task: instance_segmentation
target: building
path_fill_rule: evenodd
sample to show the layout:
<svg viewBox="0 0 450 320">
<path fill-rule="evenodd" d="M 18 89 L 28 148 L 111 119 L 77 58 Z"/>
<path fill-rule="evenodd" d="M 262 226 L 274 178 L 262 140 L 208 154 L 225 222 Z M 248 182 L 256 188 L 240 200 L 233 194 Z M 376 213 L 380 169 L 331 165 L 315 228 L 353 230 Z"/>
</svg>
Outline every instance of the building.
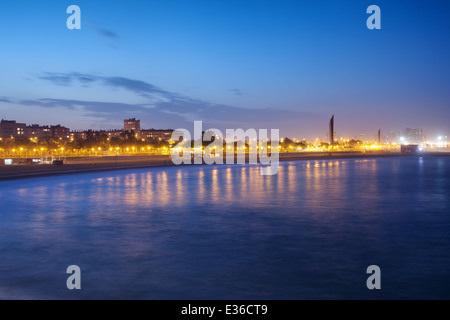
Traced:
<svg viewBox="0 0 450 320">
<path fill-rule="evenodd" d="M 104 131 L 100 131 L 100 134 L 104 134 L 108 136 L 109 139 L 115 138 L 119 138 L 121 135 L 123 131 L 121 130 L 106 130 Z"/>
<path fill-rule="evenodd" d="M 2 120 L 0 123 L 0 137 L 3 138 L 26 138 L 26 124 L 22 123 L 18 123 L 15 121 Z"/>
<path fill-rule="evenodd" d="M 123 131 L 121 130 L 101 130 L 99 131 L 91 131 L 91 135 L 97 135 L 99 136 L 106 135 L 108 139 L 116 138 L 120 137 Z M 70 140 L 74 141 L 75 140 L 86 140 L 88 136 L 89 131 L 74 131 L 70 132 Z"/>
<path fill-rule="evenodd" d="M 60 125 L 55 125 L 57 126 L 51 126 L 51 130 L 53 139 L 69 139 L 70 137 L 70 129 Z"/>
<path fill-rule="evenodd" d="M 419 144 L 423 143 L 425 139 L 424 138 L 423 130 L 421 129 L 415 129 L 407 128 L 403 131 L 403 135 L 401 140 L 407 144 Z"/>
<path fill-rule="evenodd" d="M 67 139 L 70 137 L 70 130 L 67 128 L 60 125 L 54 126 L 42 126 L 35 124 L 28 126 L 23 123 L 17 123 L 16 121 L 12 121 L 2 120 L 0 124 L 0 138 L 10 138 L 43 139 L 49 139 L 51 138 L 60 139 L 58 138 Z"/>
<path fill-rule="evenodd" d="M 137 137 L 140 137 L 141 126 L 140 125 L 140 120 L 137 120 L 134 118 L 130 119 L 128 119 L 124 120 L 124 131 L 130 131 L 128 132 L 134 131 Z"/>
<path fill-rule="evenodd" d="M 78 140 L 86 140 L 86 136 L 87 137 L 86 131 L 73 131 L 71 132 L 70 133 L 70 139 L 71 141 Z"/>
<path fill-rule="evenodd" d="M 330 145 L 333 145 L 335 143 L 334 134 L 335 136 L 334 131 L 334 115 L 333 115 L 330 121 L 329 128 L 329 141 Z"/>
<path fill-rule="evenodd" d="M 399 144 L 400 142 L 401 133 L 397 131 L 390 131 L 388 136 L 387 138 L 387 142 L 390 144 Z"/>
<path fill-rule="evenodd" d="M 420 145 L 402 145 L 401 148 L 401 152 L 404 153 L 417 153 L 421 150 L 419 146 Z"/>
<path fill-rule="evenodd" d="M 174 130 L 170 129 L 166 130 L 159 130 L 152 129 L 148 130 L 141 130 L 140 135 L 141 139 L 146 139 L 144 140 L 151 139 L 157 139 L 165 141 L 170 141 Z"/>
<path fill-rule="evenodd" d="M 40 139 L 48 139 L 52 138 L 52 131 L 50 127 L 48 126 L 39 126 L 38 124 L 34 124 L 30 126 L 27 126 L 26 129 L 25 134 L 27 138 Z"/>
</svg>

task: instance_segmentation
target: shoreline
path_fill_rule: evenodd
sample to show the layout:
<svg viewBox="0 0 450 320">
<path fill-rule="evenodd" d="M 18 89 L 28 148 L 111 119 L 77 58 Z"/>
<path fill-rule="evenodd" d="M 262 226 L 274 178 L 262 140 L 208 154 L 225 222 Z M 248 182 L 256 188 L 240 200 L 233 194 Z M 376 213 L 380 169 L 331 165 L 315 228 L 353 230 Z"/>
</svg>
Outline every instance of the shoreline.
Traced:
<svg viewBox="0 0 450 320">
<path fill-rule="evenodd" d="M 46 177 L 61 175 L 78 174 L 96 172 L 113 171 L 176 166 L 171 160 L 170 156 L 151 156 L 135 157 L 132 156 L 128 157 L 110 157 L 88 158 L 67 158 L 67 164 L 60 166 L 39 164 L 33 165 L 0 166 L 0 181 L 4 181 L 24 179 Z M 380 152 L 375 151 L 366 153 L 356 152 L 332 152 L 316 153 L 312 154 L 308 153 L 286 153 L 280 154 L 280 162 L 295 161 L 339 160 L 348 159 L 366 159 L 396 157 L 450 157 L 450 152 L 432 152 L 420 154 L 413 154 Z M 248 161 L 248 155 L 246 157 Z"/>
</svg>

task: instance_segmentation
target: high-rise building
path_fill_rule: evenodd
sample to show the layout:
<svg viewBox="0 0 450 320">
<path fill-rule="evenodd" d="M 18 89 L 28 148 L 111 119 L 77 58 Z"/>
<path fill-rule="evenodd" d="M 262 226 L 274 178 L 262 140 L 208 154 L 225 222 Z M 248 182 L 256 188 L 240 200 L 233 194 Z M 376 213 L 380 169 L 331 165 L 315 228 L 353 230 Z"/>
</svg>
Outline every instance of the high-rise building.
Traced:
<svg viewBox="0 0 450 320">
<path fill-rule="evenodd" d="M 424 137 L 423 130 L 421 129 L 416 129 L 406 128 L 403 132 L 403 140 L 408 144 L 421 144 L 425 140 Z"/>
<path fill-rule="evenodd" d="M 335 143 L 334 136 L 334 115 L 333 115 L 330 121 L 329 128 L 329 142 L 331 145 Z"/>
<path fill-rule="evenodd" d="M 136 138 L 140 138 L 140 130 L 141 132 L 140 120 L 137 120 L 134 118 L 130 119 L 125 119 L 124 122 L 124 131 L 130 131 L 128 132 L 134 131 L 135 135 L 136 133 Z"/>
</svg>

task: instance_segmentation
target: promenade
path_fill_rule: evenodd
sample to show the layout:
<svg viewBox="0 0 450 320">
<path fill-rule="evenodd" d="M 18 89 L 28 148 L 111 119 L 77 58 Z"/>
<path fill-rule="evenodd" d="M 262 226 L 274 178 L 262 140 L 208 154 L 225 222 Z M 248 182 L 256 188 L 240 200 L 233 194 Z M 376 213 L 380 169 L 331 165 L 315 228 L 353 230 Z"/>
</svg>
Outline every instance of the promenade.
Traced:
<svg viewBox="0 0 450 320">
<path fill-rule="evenodd" d="M 96 157 L 74 158 L 66 158 L 65 164 L 60 166 L 46 164 L 22 165 L 0 166 L 0 181 L 9 180 L 69 174 L 94 172 L 116 170 L 123 170 L 154 167 L 159 167 L 174 166 L 169 155 L 152 155 L 148 156 L 130 156 Z M 431 156 L 450 156 L 449 152 L 436 153 L 408 154 L 375 151 L 366 153 L 358 152 L 336 152 L 284 153 L 280 154 L 280 161 L 319 160 L 342 159 L 366 159 L 382 157 L 417 157 L 422 156 L 426 157 Z"/>
</svg>

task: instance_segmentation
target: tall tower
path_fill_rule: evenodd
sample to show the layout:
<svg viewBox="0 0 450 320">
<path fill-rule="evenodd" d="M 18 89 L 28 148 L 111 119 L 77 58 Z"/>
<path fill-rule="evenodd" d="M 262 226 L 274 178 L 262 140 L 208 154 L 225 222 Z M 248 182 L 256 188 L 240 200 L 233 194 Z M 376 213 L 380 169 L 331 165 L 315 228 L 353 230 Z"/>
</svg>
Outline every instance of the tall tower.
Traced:
<svg viewBox="0 0 450 320">
<path fill-rule="evenodd" d="M 133 131 L 137 134 L 139 135 L 141 130 L 140 124 L 140 120 L 136 120 L 135 118 L 131 119 L 125 119 L 124 122 L 124 131 L 129 131 L 129 132 Z"/>
<path fill-rule="evenodd" d="M 140 139 L 141 137 L 141 131 L 140 120 L 137 120 L 134 118 L 130 119 L 125 119 L 124 122 L 124 131 L 134 132 L 137 139 Z"/>
<path fill-rule="evenodd" d="M 333 115 L 330 121 L 329 128 L 329 133 L 330 145 L 333 145 L 334 143 L 334 115 Z"/>
<path fill-rule="evenodd" d="M 381 145 L 381 129 L 379 129 L 378 132 L 378 145 Z"/>
</svg>

